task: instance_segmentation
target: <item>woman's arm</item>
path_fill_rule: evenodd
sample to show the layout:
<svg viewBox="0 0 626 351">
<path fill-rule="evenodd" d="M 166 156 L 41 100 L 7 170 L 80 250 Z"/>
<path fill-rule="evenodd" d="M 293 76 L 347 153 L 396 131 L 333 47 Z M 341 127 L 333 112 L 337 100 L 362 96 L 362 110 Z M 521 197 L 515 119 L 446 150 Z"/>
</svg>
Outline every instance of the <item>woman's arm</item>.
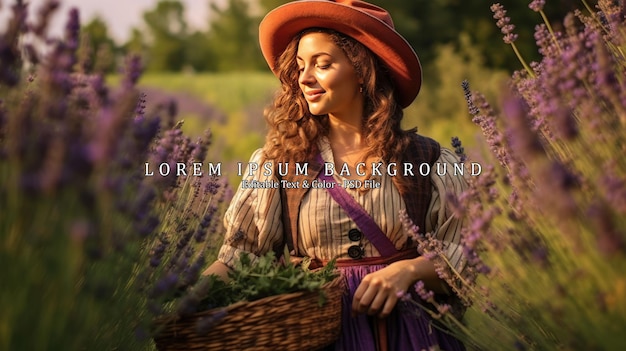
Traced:
<svg viewBox="0 0 626 351">
<path fill-rule="evenodd" d="M 223 263 L 219 261 L 215 261 L 201 274 L 204 275 L 209 275 L 214 274 L 220 277 L 222 280 L 227 281 L 229 280 L 228 273 L 230 269 L 228 266 Z"/>
<path fill-rule="evenodd" d="M 384 268 L 365 276 L 354 295 L 352 309 L 354 313 L 366 313 L 370 315 L 376 315 L 383 318 L 390 314 L 397 302 L 399 293 L 404 293 L 419 280 L 423 281 L 426 289 L 438 293 L 449 293 L 446 283 L 440 279 L 432 262 L 421 256 L 420 257 L 395 262 Z"/>
<path fill-rule="evenodd" d="M 450 294 L 451 290 L 446 282 L 439 278 L 434 263 L 422 256 L 421 256 L 414 259 L 398 261 L 378 271 L 367 275 L 356 290 L 353 301 L 352 310 L 356 313 L 366 313 L 383 317 L 387 316 L 396 304 L 398 299 L 398 293 L 404 293 L 419 280 L 423 282 L 426 289 L 436 293 L 445 293 Z M 448 163 L 448 172 L 443 176 L 433 171 L 431 178 L 433 185 L 433 194 L 427 215 L 425 233 L 434 233 L 434 238 L 446 244 L 443 253 L 456 271 L 461 272 L 465 264 L 462 255 L 463 250 L 460 245 L 461 233 L 464 223 L 463 218 L 457 218 L 446 201 L 446 194 L 450 192 L 458 195 L 467 188 L 467 183 L 463 176 L 454 174 L 454 163 L 459 162 L 458 158 L 451 150 L 443 149 L 437 162 Z"/>
<path fill-rule="evenodd" d="M 276 181 L 275 175 L 269 175 L 262 171 L 264 162 L 262 150 L 258 149 L 252 155 L 242 179 L 242 183 L 238 187 L 224 216 L 224 237 L 223 244 L 220 248 L 215 261 L 202 274 L 215 274 L 228 281 L 228 272 L 240 256 L 248 255 L 253 263 L 257 257 L 265 254 L 274 247 L 282 243 L 282 235 L 281 206 L 279 189 L 272 187 L 265 188 L 261 187 L 245 186 L 243 181 L 250 183 L 255 182 Z M 250 166 L 257 165 L 259 171 L 250 173 Z"/>
</svg>

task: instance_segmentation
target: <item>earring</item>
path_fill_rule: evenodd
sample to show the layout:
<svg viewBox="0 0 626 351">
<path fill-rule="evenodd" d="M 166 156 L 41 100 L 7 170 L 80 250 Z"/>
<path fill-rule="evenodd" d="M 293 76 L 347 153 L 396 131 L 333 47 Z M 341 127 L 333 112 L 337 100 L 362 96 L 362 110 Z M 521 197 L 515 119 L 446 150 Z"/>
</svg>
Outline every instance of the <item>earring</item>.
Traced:
<svg viewBox="0 0 626 351">
<path fill-rule="evenodd" d="M 360 84 L 359 93 L 363 93 L 363 86 L 361 85 Z"/>
</svg>

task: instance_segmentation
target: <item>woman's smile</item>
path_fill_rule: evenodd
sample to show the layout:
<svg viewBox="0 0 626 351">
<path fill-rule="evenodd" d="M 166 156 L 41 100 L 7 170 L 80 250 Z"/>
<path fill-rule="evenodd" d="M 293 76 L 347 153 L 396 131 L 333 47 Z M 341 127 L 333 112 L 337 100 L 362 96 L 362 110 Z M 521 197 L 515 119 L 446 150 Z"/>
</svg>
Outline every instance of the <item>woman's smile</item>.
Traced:
<svg viewBox="0 0 626 351">
<path fill-rule="evenodd" d="M 320 100 L 322 96 L 325 92 L 323 89 L 313 89 L 305 91 L 304 90 L 305 97 L 307 101 L 311 102 L 315 102 Z"/>
</svg>

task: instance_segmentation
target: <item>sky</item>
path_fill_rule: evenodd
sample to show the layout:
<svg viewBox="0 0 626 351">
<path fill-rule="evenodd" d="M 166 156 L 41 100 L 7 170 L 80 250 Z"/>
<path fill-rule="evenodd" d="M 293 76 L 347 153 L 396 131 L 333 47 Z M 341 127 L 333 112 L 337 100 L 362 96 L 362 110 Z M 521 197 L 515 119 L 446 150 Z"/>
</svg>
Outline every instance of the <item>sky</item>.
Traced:
<svg viewBox="0 0 626 351">
<path fill-rule="evenodd" d="M 56 36 L 60 36 L 70 7 L 78 7 L 82 24 L 89 22 L 94 16 L 98 15 L 107 23 L 110 36 L 120 43 L 128 39 L 131 29 L 142 24 L 142 14 L 147 10 L 154 8 L 159 0 L 61 0 L 61 6 L 51 24 L 50 33 Z M 191 28 L 206 28 L 209 4 L 209 0 L 181 0 L 185 7 L 187 22 Z M 16 0 L 0 0 L 0 32 L 4 29 L 8 20 L 9 8 Z M 29 18 L 35 18 L 36 10 L 44 4 L 46 0 L 24 0 L 30 4 L 30 13 Z M 223 1 L 217 1 L 218 5 Z"/>
</svg>

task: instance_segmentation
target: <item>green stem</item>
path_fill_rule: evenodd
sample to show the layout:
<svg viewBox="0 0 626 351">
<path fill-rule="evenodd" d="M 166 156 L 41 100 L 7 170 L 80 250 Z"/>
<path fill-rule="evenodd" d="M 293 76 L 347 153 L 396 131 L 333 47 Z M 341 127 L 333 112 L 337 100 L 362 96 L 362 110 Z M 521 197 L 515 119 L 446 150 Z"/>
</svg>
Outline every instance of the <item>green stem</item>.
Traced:
<svg viewBox="0 0 626 351">
<path fill-rule="evenodd" d="M 589 13 L 593 15 L 594 13 L 594 12 L 588 4 L 587 1 L 583 0 L 582 1 L 582 2 L 587 10 L 589 11 Z"/>
<path fill-rule="evenodd" d="M 539 12 L 543 20 L 547 27 L 549 32 L 551 35 L 553 41 L 559 52 L 560 55 L 561 53 L 561 48 L 555 34 L 551 25 L 546 16 L 544 11 L 542 10 L 539 11 Z"/>
<path fill-rule="evenodd" d="M 451 271 L 459 280 L 462 284 L 472 291 L 475 295 L 480 295 L 480 293 L 474 288 L 474 284 L 469 282 L 453 267 L 451 263 L 448 259 L 444 254 L 439 254 L 439 257 L 443 259 L 443 260 L 447 265 Z"/>
<path fill-rule="evenodd" d="M 530 68 L 521 55 L 516 45 L 513 42 L 509 45 L 511 45 L 516 55 L 521 63 L 525 69 L 529 74 L 532 78 L 535 78 L 536 76 L 531 68 Z"/>
<path fill-rule="evenodd" d="M 585 0 L 582 0 L 583 3 L 585 7 L 589 13 L 591 17 L 598 25 L 601 30 L 608 34 L 611 31 L 607 29 L 598 18 L 595 12 L 588 4 Z"/>
</svg>

